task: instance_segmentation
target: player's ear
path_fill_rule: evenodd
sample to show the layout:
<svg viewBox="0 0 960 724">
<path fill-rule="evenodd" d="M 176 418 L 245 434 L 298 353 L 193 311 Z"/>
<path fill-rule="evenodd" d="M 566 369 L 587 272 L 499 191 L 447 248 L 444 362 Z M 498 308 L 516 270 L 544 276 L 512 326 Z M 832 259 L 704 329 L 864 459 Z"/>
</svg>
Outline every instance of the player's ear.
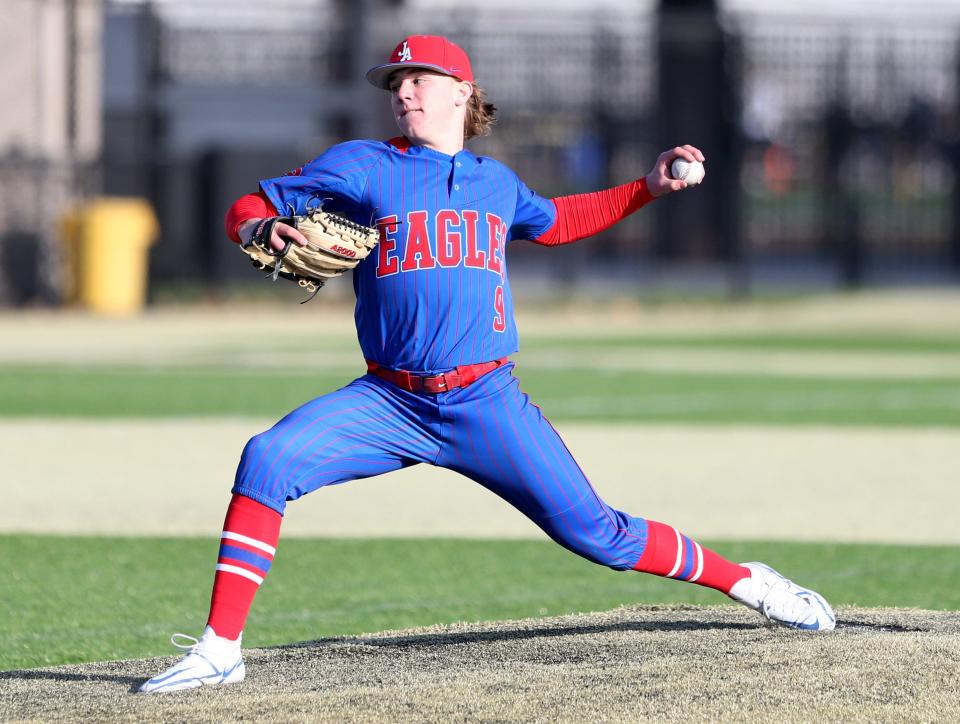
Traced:
<svg viewBox="0 0 960 724">
<path fill-rule="evenodd" d="M 464 105 L 468 102 L 473 93 L 473 84 L 468 81 L 458 81 L 455 99 L 455 105 L 459 106 Z"/>
</svg>

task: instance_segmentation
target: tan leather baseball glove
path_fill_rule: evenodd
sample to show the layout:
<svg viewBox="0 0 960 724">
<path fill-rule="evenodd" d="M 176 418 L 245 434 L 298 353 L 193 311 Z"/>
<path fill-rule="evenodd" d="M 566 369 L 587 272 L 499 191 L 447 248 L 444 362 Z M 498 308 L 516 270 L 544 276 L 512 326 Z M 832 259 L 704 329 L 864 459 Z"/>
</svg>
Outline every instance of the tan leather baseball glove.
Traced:
<svg viewBox="0 0 960 724">
<path fill-rule="evenodd" d="M 240 246 L 257 268 L 271 272 L 268 276 L 275 280 L 281 277 L 295 282 L 311 294 L 307 301 L 313 298 L 328 278 L 339 276 L 351 269 L 368 256 L 378 243 L 379 235 L 377 228 L 360 225 L 340 216 L 315 207 L 303 215 L 277 216 L 260 220 L 248 243 Z M 275 223 L 284 223 L 294 227 L 307 238 L 308 244 L 304 247 L 288 239 L 283 250 L 275 251 L 269 243 Z"/>
</svg>

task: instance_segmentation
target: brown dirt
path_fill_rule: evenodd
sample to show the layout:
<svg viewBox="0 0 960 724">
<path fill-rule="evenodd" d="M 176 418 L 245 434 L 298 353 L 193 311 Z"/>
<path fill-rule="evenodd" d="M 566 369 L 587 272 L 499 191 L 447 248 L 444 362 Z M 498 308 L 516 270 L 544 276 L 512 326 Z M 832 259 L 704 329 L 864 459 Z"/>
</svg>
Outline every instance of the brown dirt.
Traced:
<svg viewBox="0 0 960 724">
<path fill-rule="evenodd" d="M 317 641 L 247 652 L 248 680 L 238 685 L 151 696 L 132 693 L 142 681 L 172 663 L 173 658 L 92 664 L 0 673 L 0 716 L 6 721 L 325 721 L 722 721 L 845 722 L 958 721 L 960 712 L 955 686 L 960 678 L 960 614 L 912 610 L 843 608 L 836 632 L 812 635 L 764 625 L 756 614 L 739 607 L 625 607 L 609 612 L 535 620 L 455 625 Z"/>
</svg>

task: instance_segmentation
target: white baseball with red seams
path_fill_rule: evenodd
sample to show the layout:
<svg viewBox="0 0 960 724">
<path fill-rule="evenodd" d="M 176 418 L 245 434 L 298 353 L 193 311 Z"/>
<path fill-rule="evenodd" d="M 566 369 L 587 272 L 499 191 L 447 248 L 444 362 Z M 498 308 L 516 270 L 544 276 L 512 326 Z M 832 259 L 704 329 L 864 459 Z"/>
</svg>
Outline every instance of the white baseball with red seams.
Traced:
<svg viewBox="0 0 960 724">
<path fill-rule="evenodd" d="M 671 165 L 671 174 L 675 179 L 684 180 L 690 187 L 701 183 L 705 175 L 705 169 L 703 163 L 696 161 L 690 162 L 682 158 L 676 158 Z"/>
</svg>

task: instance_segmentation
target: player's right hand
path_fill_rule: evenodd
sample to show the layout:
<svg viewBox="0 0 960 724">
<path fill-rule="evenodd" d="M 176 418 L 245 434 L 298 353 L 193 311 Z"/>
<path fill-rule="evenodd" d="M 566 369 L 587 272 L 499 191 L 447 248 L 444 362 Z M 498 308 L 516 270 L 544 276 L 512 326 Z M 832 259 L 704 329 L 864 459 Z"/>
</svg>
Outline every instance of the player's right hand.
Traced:
<svg viewBox="0 0 960 724">
<path fill-rule="evenodd" d="M 646 177 L 648 190 L 655 198 L 674 191 L 678 191 L 687 187 L 686 182 L 672 178 L 669 169 L 674 159 L 683 158 L 688 161 L 697 161 L 704 162 L 705 158 L 701 150 L 689 144 L 685 144 L 663 152 L 658 157 L 653 168 Z"/>
</svg>

